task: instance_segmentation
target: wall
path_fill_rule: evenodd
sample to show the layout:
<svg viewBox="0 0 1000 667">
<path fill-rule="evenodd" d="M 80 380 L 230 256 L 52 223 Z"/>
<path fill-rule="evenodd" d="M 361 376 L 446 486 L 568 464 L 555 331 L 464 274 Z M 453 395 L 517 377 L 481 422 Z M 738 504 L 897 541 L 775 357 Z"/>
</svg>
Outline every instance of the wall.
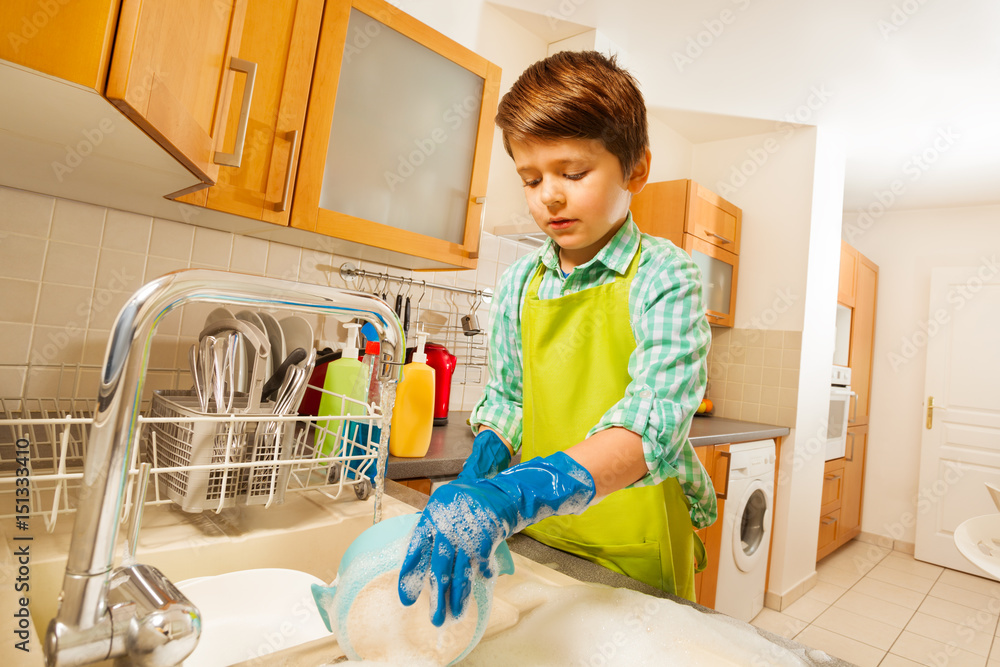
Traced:
<svg viewBox="0 0 1000 667">
<path fill-rule="evenodd" d="M 410 272 L 325 253 L 7 188 L 0 186 L 0 398 L 97 397 L 98 373 L 115 316 L 130 294 L 143 283 L 174 270 L 186 268 L 213 268 L 353 289 L 372 288 L 371 283 L 345 283 L 339 274 L 340 265 L 350 261 L 364 269 L 411 277 Z M 422 302 L 422 318 L 431 332 L 431 339 L 446 343 L 463 361 L 476 363 L 476 369 L 460 368 L 452 392 L 452 409 L 470 409 L 481 394 L 486 369 L 479 367 L 483 337 L 473 340 L 455 333 L 460 330 L 459 319 L 474 305 L 471 299 L 430 289 Z M 159 324 L 150 355 L 148 389 L 191 388 L 187 355 L 212 307 L 193 303 L 165 317 Z M 485 234 L 477 271 L 422 273 L 413 276 L 433 283 L 482 289 L 494 287 L 498 276 L 528 247 Z M 312 319 L 317 339 L 343 340 L 343 330 L 331 324 L 324 326 Z M 477 313 L 485 327 L 488 307 Z M 414 302 L 420 295 L 419 286 L 412 293 Z"/>
<path fill-rule="evenodd" d="M 986 258 L 995 261 L 1000 247 L 1000 206 L 890 211 L 875 219 L 859 219 L 853 214 L 844 217 L 844 239 L 879 266 L 879 276 L 869 440 L 867 459 L 862 531 L 913 543 L 916 529 L 909 517 L 916 515 L 923 414 L 926 350 L 919 325 L 927 322 L 931 270 L 936 267 L 981 265 Z"/>
<path fill-rule="evenodd" d="M 817 129 L 807 127 L 694 145 L 692 178 L 744 209 L 735 328 L 728 336 L 747 341 L 756 334 L 764 343 L 763 355 L 767 355 L 768 335 L 772 340 L 771 369 L 778 369 L 778 418 L 788 419 L 790 409 L 795 411 L 791 434 L 782 443 L 768 604 L 780 609 L 798 597 L 813 584 L 823 462 L 815 451 L 815 435 L 825 424 L 833 343 L 832 333 L 836 298 L 836 258 L 830 251 L 839 235 L 842 205 L 844 160 L 833 139 Z M 715 328 L 716 356 L 727 355 L 722 410 L 729 413 L 736 392 L 740 392 L 740 415 L 756 410 L 757 387 L 746 381 L 747 372 L 757 373 L 757 353 L 747 349 L 744 359 L 724 352 L 727 334 Z M 784 337 L 787 331 L 801 336 L 794 402 L 781 403 L 781 372 L 794 370 L 777 365 L 777 339 L 773 332 L 782 332 L 782 366 L 784 362 Z M 734 372 L 743 385 L 728 380 Z M 722 371 L 712 371 L 717 384 Z M 761 397 L 765 386 L 762 368 Z"/>
</svg>

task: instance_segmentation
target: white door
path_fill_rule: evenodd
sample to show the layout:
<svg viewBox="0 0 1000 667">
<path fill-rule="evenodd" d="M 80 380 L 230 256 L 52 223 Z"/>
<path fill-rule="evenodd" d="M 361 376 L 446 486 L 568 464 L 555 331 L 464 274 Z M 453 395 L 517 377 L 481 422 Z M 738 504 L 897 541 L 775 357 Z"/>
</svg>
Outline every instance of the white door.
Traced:
<svg viewBox="0 0 1000 667">
<path fill-rule="evenodd" d="M 984 483 L 1000 483 L 1000 274 L 995 258 L 975 267 L 933 269 L 928 318 L 922 327 L 927 339 L 927 365 L 916 526 L 915 555 L 917 559 L 980 575 L 984 574 L 959 553 L 953 542 L 954 529 L 963 521 L 974 516 L 997 512 Z M 933 397 L 932 426 L 927 428 L 929 397 Z"/>
</svg>

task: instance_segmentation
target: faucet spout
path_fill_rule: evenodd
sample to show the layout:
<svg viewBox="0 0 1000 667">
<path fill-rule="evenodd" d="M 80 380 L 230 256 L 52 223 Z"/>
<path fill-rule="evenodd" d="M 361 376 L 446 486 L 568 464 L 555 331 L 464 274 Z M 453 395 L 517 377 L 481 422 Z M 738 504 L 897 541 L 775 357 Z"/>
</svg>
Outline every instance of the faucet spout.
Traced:
<svg viewBox="0 0 1000 667">
<path fill-rule="evenodd" d="M 404 332 L 397 316 L 383 300 L 369 294 L 291 281 L 212 270 L 192 269 L 170 273 L 139 288 L 123 306 L 114 324 L 105 355 L 95 415 L 91 431 L 59 610 L 49 629 L 45 644 L 48 665 L 80 665 L 123 654 L 122 642 L 114 640 L 115 610 L 123 608 L 123 603 L 109 607 L 109 591 L 119 519 L 123 506 L 129 463 L 139 416 L 139 409 L 152 337 L 160 318 L 176 308 L 194 302 L 225 304 L 251 308 L 284 309 L 336 317 L 342 320 L 360 319 L 372 323 L 380 337 L 379 379 L 384 382 L 397 382 L 405 354 Z"/>
</svg>

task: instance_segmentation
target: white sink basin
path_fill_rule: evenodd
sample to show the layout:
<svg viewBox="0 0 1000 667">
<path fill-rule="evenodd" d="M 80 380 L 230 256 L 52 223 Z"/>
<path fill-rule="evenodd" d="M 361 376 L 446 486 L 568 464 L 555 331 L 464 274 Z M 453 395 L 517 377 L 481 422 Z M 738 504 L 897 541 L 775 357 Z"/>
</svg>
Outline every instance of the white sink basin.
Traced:
<svg viewBox="0 0 1000 667">
<path fill-rule="evenodd" d="M 252 569 L 187 580 L 176 585 L 199 608 L 202 618 L 202 633 L 196 649 L 184 663 L 184 667 L 220 667 L 271 654 L 330 634 L 320 617 L 310 589 L 312 584 L 327 585 L 321 579 L 302 571 L 281 569 Z"/>
<path fill-rule="evenodd" d="M 956 529 L 954 535 L 955 544 L 964 557 L 993 577 L 1000 578 L 1000 514 L 990 514 L 969 519 L 960 524 Z"/>
</svg>

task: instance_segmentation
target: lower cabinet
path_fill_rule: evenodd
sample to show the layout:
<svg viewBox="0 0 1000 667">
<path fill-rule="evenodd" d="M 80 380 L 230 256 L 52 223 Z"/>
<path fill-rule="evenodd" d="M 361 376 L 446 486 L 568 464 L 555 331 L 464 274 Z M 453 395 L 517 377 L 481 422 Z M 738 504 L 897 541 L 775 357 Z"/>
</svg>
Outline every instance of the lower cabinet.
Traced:
<svg viewBox="0 0 1000 667">
<path fill-rule="evenodd" d="M 825 465 L 819 527 L 817 560 L 824 558 L 860 533 L 862 513 L 865 460 L 867 445 L 868 429 L 867 425 L 848 427 L 847 449 L 845 457 L 827 461 Z"/>
<path fill-rule="evenodd" d="M 728 488 L 729 464 L 729 443 L 720 445 L 697 447 L 695 449 L 699 459 L 711 476 L 717 494 L 718 518 L 711 526 L 697 530 L 696 533 L 705 545 L 708 563 L 703 571 L 695 575 L 696 602 L 710 608 L 714 608 L 716 596 L 720 551 L 722 539 L 722 520 Z"/>
</svg>

